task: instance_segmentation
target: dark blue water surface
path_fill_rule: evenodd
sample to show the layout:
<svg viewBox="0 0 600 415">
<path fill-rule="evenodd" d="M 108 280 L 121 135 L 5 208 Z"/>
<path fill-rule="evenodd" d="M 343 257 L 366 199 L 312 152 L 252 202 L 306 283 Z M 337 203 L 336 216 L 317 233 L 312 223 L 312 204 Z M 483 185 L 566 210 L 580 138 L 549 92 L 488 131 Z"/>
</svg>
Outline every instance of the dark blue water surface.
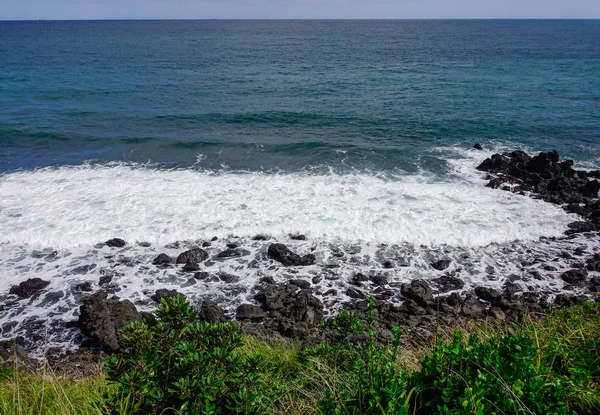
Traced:
<svg viewBox="0 0 600 415">
<path fill-rule="evenodd" d="M 556 149 L 576 160 L 594 162 L 600 158 L 600 21 L 80 21 L 49 21 L 45 22 L 0 22 L 0 172 L 54 165 L 115 161 L 152 162 L 167 166 L 261 170 L 296 170 L 313 166 L 442 171 L 444 166 L 431 150 L 451 146 L 493 145 L 520 145 L 536 150 Z"/>
</svg>

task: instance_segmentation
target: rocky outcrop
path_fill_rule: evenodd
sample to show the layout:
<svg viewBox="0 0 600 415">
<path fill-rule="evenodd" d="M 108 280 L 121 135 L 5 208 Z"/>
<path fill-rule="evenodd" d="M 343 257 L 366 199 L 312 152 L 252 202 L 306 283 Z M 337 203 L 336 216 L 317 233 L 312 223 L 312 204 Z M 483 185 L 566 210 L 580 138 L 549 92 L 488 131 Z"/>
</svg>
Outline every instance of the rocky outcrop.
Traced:
<svg viewBox="0 0 600 415">
<path fill-rule="evenodd" d="M 171 263 L 172 259 L 171 257 L 164 253 L 160 253 L 156 258 L 155 257 L 152 263 L 154 265 L 165 265 Z"/>
<path fill-rule="evenodd" d="M 301 256 L 293 252 L 285 245 L 280 243 L 279 243 L 269 245 L 267 254 L 269 258 L 273 259 L 281 263 L 285 266 L 300 266 L 313 265 L 315 262 L 315 256 L 311 254 Z"/>
<path fill-rule="evenodd" d="M 14 340 L 0 341 L 0 368 L 9 369 L 16 369 L 22 371 L 33 371 L 39 367 L 39 362 L 36 360 L 29 357 L 24 347 L 24 343 L 20 337 Z"/>
<path fill-rule="evenodd" d="M 156 293 L 150 297 L 157 303 L 160 303 L 163 298 L 172 298 L 182 294 L 177 291 L 177 290 L 173 289 L 171 290 L 163 288 L 164 289 L 159 289 L 154 292 Z"/>
<path fill-rule="evenodd" d="M 121 337 L 120 330 L 132 321 L 138 322 L 142 320 L 141 316 L 132 302 L 128 300 L 121 301 L 118 297 L 108 298 L 107 292 L 99 291 L 94 294 L 84 299 L 80 309 L 80 315 L 75 325 L 80 328 L 83 334 L 91 338 L 95 344 L 102 347 L 106 350 L 112 352 L 118 351 L 120 347 Z"/>
<path fill-rule="evenodd" d="M 203 322 L 212 323 L 222 323 L 227 321 L 224 311 L 214 302 L 205 298 L 202 303 L 198 316 L 199 320 Z"/>
<path fill-rule="evenodd" d="M 22 298 L 28 298 L 36 294 L 42 290 L 51 283 L 49 281 L 45 281 L 39 278 L 31 278 L 15 286 L 11 286 L 9 293 L 14 294 Z"/>
<path fill-rule="evenodd" d="M 208 258 L 208 253 L 204 250 L 200 248 L 194 248 L 180 254 L 176 260 L 176 264 L 196 263 L 200 263 Z"/>
<path fill-rule="evenodd" d="M 114 238 L 105 242 L 105 246 L 106 245 L 109 247 L 123 248 L 126 244 L 126 242 L 122 239 L 118 238 Z"/>
</svg>

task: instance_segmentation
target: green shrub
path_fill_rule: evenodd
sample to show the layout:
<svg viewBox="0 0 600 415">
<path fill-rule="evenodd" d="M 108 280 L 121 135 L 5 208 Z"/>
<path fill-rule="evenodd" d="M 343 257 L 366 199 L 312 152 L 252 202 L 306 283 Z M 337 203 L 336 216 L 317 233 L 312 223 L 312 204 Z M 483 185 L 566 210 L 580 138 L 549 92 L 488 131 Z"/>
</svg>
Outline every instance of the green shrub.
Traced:
<svg viewBox="0 0 600 415">
<path fill-rule="evenodd" d="M 106 371 L 110 381 L 116 383 L 117 389 L 111 400 L 112 412 L 132 414 L 166 414 L 171 413 L 196 415 L 221 414 L 255 414 L 259 397 L 256 392 L 260 384 L 256 369 L 258 359 L 252 355 L 243 355 L 235 352 L 242 344 L 242 333 L 236 323 L 214 324 L 195 322 L 197 314 L 182 295 L 171 299 L 163 299 L 155 313 L 156 319 L 129 325 L 123 331 L 124 349 L 119 355 L 109 358 L 106 364 Z"/>
<path fill-rule="evenodd" d="M 461 331 L 457 331 L 450 342 L 439 342 L 433 349 L 431 355 L 423 359 L 421 371 L 413 375 L 412 383 L 420 390 L 419 399 L 420 406 L 417 413 L 422 414 L 545 414 L 567 414 L 564 389 L 561 383 L 550 379 L 548 368 L 540 362 L 539 352 L 531 338 L 525 335 L 507 336 L 493 336 L 484 343 L 476 336 L 470 336 L 465 342 Z"/>
<path fill-rule="evenodd" d="M 335 340 L 331 344 L 324 343 L 306 351 L 307 355 L 317 356 L 326 364 L 338 370 L 345 381 L 333 383 L 324 392 L 325 397 L 319 403 L 319 413 L 323 414 L 374 415 L 379 414 L 400 415 L 409 414 L 408 402 L 412 393 L 406 391 L 405 374 L 397 365 L 401 328 L 393 328 L 394 340 L 392 346 L 386 347 L 376 342 L 373 328 L 375 321 L 372 315 L 374 304 L 372 296 L 369 300 L 369 308 L 366 314 L 366 322 L 362 322 L 356 312 L 343 311 L 329 324 L 336 332 Z"/>
</svg>

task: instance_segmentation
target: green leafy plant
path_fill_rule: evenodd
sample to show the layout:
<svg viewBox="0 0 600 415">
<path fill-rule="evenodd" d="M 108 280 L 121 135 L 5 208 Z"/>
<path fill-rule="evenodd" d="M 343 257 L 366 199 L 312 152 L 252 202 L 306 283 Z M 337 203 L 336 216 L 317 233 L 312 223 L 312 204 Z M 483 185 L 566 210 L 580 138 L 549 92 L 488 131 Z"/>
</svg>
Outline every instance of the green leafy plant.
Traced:
<svg viewBox="0 0 600 415">
<path fill-rule="evenodd" d="M 422 361 L 422 370 L 413 375 L 412 382 L 420 391 L 419 398 L 420 406 L 417 413 L 422 414 L 563 414 L 569 413 L 565 403 L 565 393 L 562 384 L 551 380 L 548 368 L 540 362 L 539 353 L 531 338 L 525 335 L 507 336 L 493 336 L 484 343 L 475 334 L 465 339 L 461 331 L 456 331 L 450 342 L 439 342 L 433 349 L 431 354 Z"/>
<path fill-rule="evenodd" d="M 170 413 L 195 415 L 224 414 L 251 414 L 256 412 L 256 406 L 260 397 L 257 391 L 260 385 L 256 369 L 259 359 L 253 355 L 235 353 L 243 344 L 243 336 L 237 324 L 230 322 L 221 325 L 196 322 L 197 313 L 182 295 L 162 300 L 155 314 L 155 319 L 148 319 L 142 323 L 133 323 L 122 330 L 124 346 L 122 352 L 106 361 L 106 370 L 109 380 L 118 386 L 111 397 L 113 412 L 133 414 L 166 414 Z M 123 410 L 123 401 L 128 403 Z"/>
<path fill-rule="evenodd" d="M 412 392 L 405 389 L 405 372 L 397 367 L 401 329 L 397 327 L 393 329 L 394 340 L 392 346 L 384 346 L 376 342 L 374 327 L 375 321 L 373 314 L 375 306 L 372 296 L 363 322 L 356 312 L 343 311 L 329 323 L 335 334 L 335 340 L 331 344 L 324 343 L 312 349 L 307 350 L 308 355 L 319 356 L 329 365 L 339 368 L 347 381 L 325 390 L 325 398 L 319 402 L 319 414 L 349 414 L 374 415 L 379 414 L 400 415 L 409 414 L 409 402 Z"/>
</svg>

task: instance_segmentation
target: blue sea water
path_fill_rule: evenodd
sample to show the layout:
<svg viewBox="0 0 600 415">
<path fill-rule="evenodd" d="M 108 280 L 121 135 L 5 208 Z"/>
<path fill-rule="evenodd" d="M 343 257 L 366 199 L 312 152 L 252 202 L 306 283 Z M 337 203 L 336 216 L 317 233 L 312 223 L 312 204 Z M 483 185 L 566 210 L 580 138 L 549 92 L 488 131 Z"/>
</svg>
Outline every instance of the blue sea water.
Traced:
<svg viewBox="0 0 600 415">
<path fill-rule="evenodd" d="M 210 169 L 273 170 L 293 171 L 318 166 L 377 170 L 399 169 L 410 172 L 424 169 L 443 174 L 445 162 L 430 151 L 434 148 L 460 146 L 467 148 L 480 141 L 484 146 L 525 146 L 533 150 L 554 149 L 579 161 L 597 161 L 600 156 L 600 21 L 537 21 L 68 21 L 0 22 L 0 172 L 60 165 L 77 165 L 87 161 L 153 162 L 168 167 L 198 167 Z"/>
<path fill-rule="evenodd" d="M 560 274 L 581 260 L 566 258 L 563 251 L 598 253 L 597 240 L 559 238 L 576 217 L 542 201 L 485 187 L 485 176 L 474 168 L 495 151 L 519 148 L 531 152 L 555 149 L 584 168 L 600 167 L 600 21 L 64 21 L 0 22 L 0 335 L 0 340 L 23 334 L 31 348 L 78 346 L 78 332 L 64 323 L 77 318 L 84 283 L 133 301 L 140 310 L 153 310 L 152 294 L 159 288 L 176 289 L 197 303 L 211 297 L 231 313 L 238 304 L 253 301 L 252 287 L 266 275 L 281 283 L 292 277 L 308 280 L 329 314 L 351 299 L 345 293 L 355 273 L 386 276 L 394 303 L 402 300 L 397 285 L 417 278 L 432 279 L 448 273 L 464 282 L 464 291 L 482 285 L 501 289 L 506 281 L 522 277 L 523 289 L 551 296 L 565 289 Z M 235 275 L 227 280 L 196 280 L 178 266 L 156 267 L 151 262 L 160 252 L 175 257 L 185 249 L 204 244 L 210 258 L 201 267 L 212 275 Z M 268 259 L 267 246 L 281 241 L 300 254 L 314 253 L 316 265 L 289 270 Z M 30 278 L 42 278 L 50 283 L 37 297 L 22 301 L 9 294 L 10 288 Z M 217 255 L 233 242 L 247 253 L 240 258 L 220 259 Z M 115 236 L 128 243 L 117 250 L 101 243 Z M 442 272 L 431 267 L 432 261 L 450 259 L 450 267 Z M 552 260 L 554 273 L 539 267 Z M 292 239 L 289 234 L 304 234 L 305 240 Z M 480 142 L 486 150 L 471 149 Z M 260 233 L 267 241 L 253 240 Z"/>
</svg>

